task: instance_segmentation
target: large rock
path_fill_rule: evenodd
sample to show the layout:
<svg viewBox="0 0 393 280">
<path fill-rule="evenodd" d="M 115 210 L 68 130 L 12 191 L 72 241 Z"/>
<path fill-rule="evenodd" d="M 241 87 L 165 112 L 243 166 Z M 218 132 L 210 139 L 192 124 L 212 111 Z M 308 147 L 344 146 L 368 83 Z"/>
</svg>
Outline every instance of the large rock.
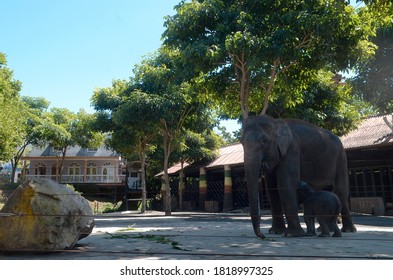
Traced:
<svg viewBox="0 0 393 280">
<path fill-rule="evenodd" d="M 9 198 L 0 213 L 0 250 L 35 250 L 39 251 L 68 249 L 74 247 L 79 240 L 89 235 L 95 226 L 92 209 L 85 198 L 65 186 L 48 179 L 36 179 L 27 181 L 16 189 Z"/>
</svg>

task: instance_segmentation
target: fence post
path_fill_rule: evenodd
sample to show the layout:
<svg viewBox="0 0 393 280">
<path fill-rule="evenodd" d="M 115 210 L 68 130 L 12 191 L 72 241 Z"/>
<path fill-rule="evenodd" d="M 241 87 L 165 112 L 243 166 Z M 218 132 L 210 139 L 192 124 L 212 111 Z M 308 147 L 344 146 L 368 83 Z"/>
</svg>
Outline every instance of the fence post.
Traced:
<svg viewBox="0 0 393 280">
<path fill-rule="evenodd" d="M 223 211 L 228 211 L 233 209 L 233 198 L 232 185 L 231 168 L 229 165 L 225 165 L 224 168 L 224 190 L 223 207 Z"/>
<path fill-rule="evenodd" d="M 202 210 L 206 209 L 205 208 L 205 203 L 207 196 L 207 184 L 206 175 L 206 171 L 204 167 L 201 167 L 199 177 L 200 175 L 199 186 L 199 208 Z"/>
</svg>

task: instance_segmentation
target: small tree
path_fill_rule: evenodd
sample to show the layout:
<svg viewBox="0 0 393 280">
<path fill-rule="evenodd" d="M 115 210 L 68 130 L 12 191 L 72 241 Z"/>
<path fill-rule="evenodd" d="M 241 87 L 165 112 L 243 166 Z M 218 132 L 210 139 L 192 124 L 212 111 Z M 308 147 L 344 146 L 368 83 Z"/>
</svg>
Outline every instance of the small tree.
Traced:
<svg viewBox="0 0 393 280">
<path fill-rule="evenodd" d="M 68 150 L 72 147 L 77 145 L 84 147 L 97 148 L 102 144 L 104 137 L 102 134 L 98 133 L 93 130 L 94 116 L 87 113 L 82 109 L 76 114 L 65 108 L 52 108 L 49 112 L 45 114 L 45 120 L 37 129 L 39 132 L 41 139 L 44 139 L 44 143 L 49 145 L 55 151 L 57 158 L 58 169 L 57 179 L 60 183 L 62 181 L 62 177 L 64 161 Z"/>
<path fill-rule="evenodd" d="M 49 105 L 49 103 L 46 99 L 39 97 L 38 98 L 25 96 L 20 99 L 24 104 L 24 109 L 23 113 L 24 121 L 19 123 L 21 131 L 20 135 L 22 140 L 19 145 L 15 149 L 11 158 L 12 172 L 11 177 L 13 181 L 15 178 L 16 170 L 21 158 L 23 155 L 28 145 L 39 145 L 42 140 L 39 131 L 36 130 L 42 123 L 44 121 L 43 116 Z"/>
<path fill-rule="evenodd" d="M 178 62 L 180 57 L 178 52 L 162 46 L 156 53 L 145 59 L 134 70 L 134 76 L 132 80 L 130 89 L 136 89 L 145 92 L 149 95 L 155 96 L 156 104 L 155 111 L 151 113 L 153 118 L 157 117 L 159 134 L 162 138 L 162 145 L 164 153 L 163 168 L 165 188 L 165 215 L 171 215 L 171 200 L 168 170 L 171 156 L 174 151 L 179 149 L 181 145 L 182 137 L 187 129 L 195 130 L 197 121 L 206 122 L 206 115 L 207 106 L 197 98 L 197 91 L 195 85 L 195 81 L 187 82 Z"/>
<path fill-rule="evenodd" d="M 127 153 L 127 149 L 132 148 L 138 153 L 141 164 L 141 177 L 142 199 L 142 214 L 146 211 L 147 190 L 146 181 L 146 167 L 147 153 L 150 146 L 157 137 L 158 135 L 158 123 L 160 111 L 158 109 L 161 100 L 158 96 L 152 95 L 137 91 L 133 91 L 127 99 L 120 105 L 116 109 L 113 113 L 113 121 L 117 128 L 112 135 L 111 145 L 119 150 Z M 121 135 L 127 135 L 127 137 L 118 137 Z"/>
</svg>

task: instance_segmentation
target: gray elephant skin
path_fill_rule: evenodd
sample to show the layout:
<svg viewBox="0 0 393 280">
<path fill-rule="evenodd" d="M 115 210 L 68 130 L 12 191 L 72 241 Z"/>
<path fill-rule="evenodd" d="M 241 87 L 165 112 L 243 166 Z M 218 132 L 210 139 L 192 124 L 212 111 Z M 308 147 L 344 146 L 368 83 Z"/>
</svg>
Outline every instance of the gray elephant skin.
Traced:
<svg viewBox="0 0 393 280">
<path fill-rule="evenodd" d="M 349 187 L 346 155 L 341 142 L 337 136 L 326 130 L 310 124 L 304 121 L 293 119 L 275 119 L 265 115 L 248 117 L 243 123 L 243 132 L 241 141 L 244 151 L 244 162 L 249 201 L 251 220 L 256 237 L 265 238 L 260 229 L 260 203 L 258 187 L 259 178 L 264 174 L 264 182 L 271 206 L 272 218 L 272 225 L 268 233 L 283 234 L 290 236 L 304 236 L 305 233 L 300 224 L 298 213 L 297 189 L 299 181 L 305 181 L 319 189 L 328 186 L 332 188 L 339 198 L 342 206 L 341 214 L 343 221 L 342 232 L 355 232 L 356 228 L 353 223 L 349 208 Z M 287 222 L 286 226 L 284 219 L 284 214 Z"/>
<path fill-rule="evenodd" d="M 315 191 L 310 185 L 305 182 L 301 181 L 298 187 L 298 197 L 299 203 L 303 204 L 304 214 L 304 218 L 307 228 L 306 236 L 312 236 L 316 235 L 315 224 L 315 217 L 320 225 L 321 234 L 318 237 L 330 237 L 330 227 L 334 232 L 333 237 L 341 237 L 341 232 L 337 224 L 337 218 L 341 211 L 341 204 L 339 198 L 332 192 L 322 190 L 320 191 Z"/>
</svg>

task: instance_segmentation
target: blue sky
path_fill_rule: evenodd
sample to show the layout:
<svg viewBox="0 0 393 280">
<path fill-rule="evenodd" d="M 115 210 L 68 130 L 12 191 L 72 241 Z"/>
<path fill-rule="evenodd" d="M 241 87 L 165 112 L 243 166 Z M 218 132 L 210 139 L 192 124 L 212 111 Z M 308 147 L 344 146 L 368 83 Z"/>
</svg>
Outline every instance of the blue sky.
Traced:
<svg viewBox="0 0 393 280">
<path fill-rule="evenodd" d="M 90 104 L 90 99 L 95 88 L 106 87 L 110 86 L 113 79 L 128 79 L 132 74 L 133 66 L 141 61 L 144 55 L 153 52 L 161 46 L 161 35 L 164 30 L 164 16 L 174 14 L 173 8 L 180 0 L 112 0 L 108 1 L 88 0 L 2 0 L 0 5 L 1 9 L 0 24 L 0 51 L 6 54 L 9 68 L 14 71 L 14 78 L 20 80 L 23 86 L 21 95 L 45 97 L 51 103 L 50 107 L 64 107 L 76 112 L 81 108 L 93 113 Z"/>
</svg>

